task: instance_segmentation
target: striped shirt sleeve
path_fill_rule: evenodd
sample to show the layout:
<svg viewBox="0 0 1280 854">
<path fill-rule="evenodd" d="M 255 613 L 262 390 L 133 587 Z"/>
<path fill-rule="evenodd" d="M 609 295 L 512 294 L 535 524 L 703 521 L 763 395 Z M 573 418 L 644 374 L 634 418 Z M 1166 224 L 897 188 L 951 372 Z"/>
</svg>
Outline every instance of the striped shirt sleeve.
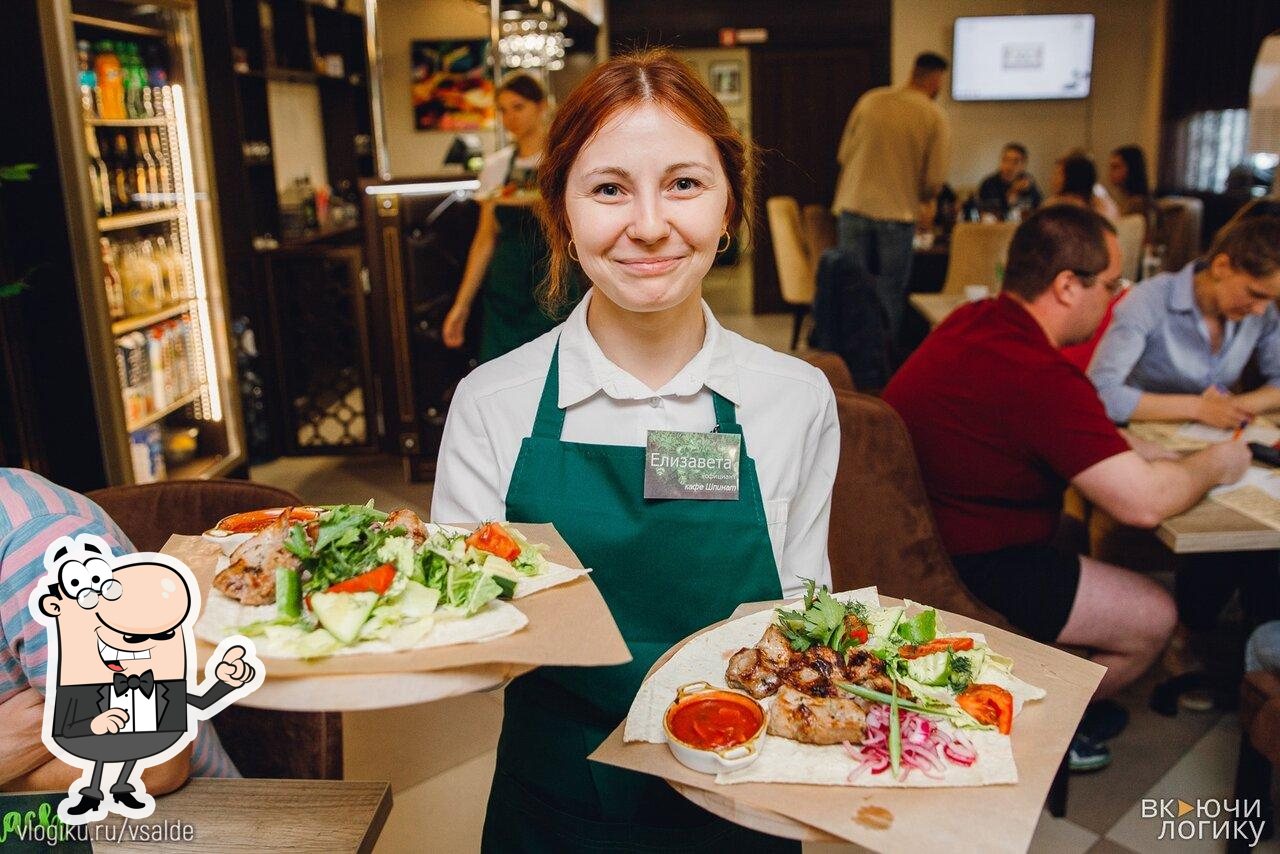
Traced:
<svg viewBox="0 0 1280 854">
<path fill-rule="evenodd" d="M 44 575 L 43 556 L 48 544 L 59 537 L 92 534 L 102 538 L 117 555 L 135 551 L 128 539 L 102 511 L 82 496 L 59 489 L 56 494 L 46 497 L 44 505 L 55 499 L 65 505 L 62 512 L 46 512 L 34 516 L 0 539 L 0 702 L 29 687 L 45 694 L 48 658 L 45 628 L 33 618 L 28 609 L 29 598 Z M 192 758 L 192 777 L 240 777 L 239 773 L 223 748 L 211 724 L 205 721 L 199 727 Z"/>
</svg>

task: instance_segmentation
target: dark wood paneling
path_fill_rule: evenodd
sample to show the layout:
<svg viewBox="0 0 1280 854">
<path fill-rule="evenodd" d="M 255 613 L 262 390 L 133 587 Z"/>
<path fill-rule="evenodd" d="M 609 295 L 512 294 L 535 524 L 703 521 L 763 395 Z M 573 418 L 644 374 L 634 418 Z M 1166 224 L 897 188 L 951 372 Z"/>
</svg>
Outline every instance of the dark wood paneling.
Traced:
<svg viewBox="0 0 1280 854">
<path fill-rule="evenodd" d="M 609 5 L 610 41 L 616 50 L 647 45 L 665 45 L 684 48 L 717 46 L 720 28 L 766 28 L 769 32 L 769 45 L 775 47 L 846 46 L 850 41 L 883 40 L 887 52 L 891 12 L 890 0 L 808 0 L 802 3 L 789 3 L 776 0 L 701 0 L 692 3 L 679 0 L 616 0 Z"/>
<path fill-rule="evenodd" d="M 1267 35 L 1280 29 L 1280 3 L 1275 0 L 1233 0 L 1227 3 L 1212 3 L 1201 0 L 1172 0 L 1169 7 L 1168 28 L 1168 49 L 1165 71 L 1164 116 L 1171 122 L 1195 112 L 1247 107 L 1250 80 L 1259 45 Z"/>
<path fill-rule="evenodd" d="M 831 205 L 839 169 L 835 156 L 847 116 L 862 93 L 887 79 L 887 49 L 878 41 L 836 47 L 799 50 L 773 47 L 751 48 L 752 133 L 760 152 L 760 174 L 758 184 L 757 226 L 754 237 L 754 309 L 756 313 L 787 311 L 780 292 L 764 202 L 774 195 L 794 196 L 802 207 L 807 204 Z"/>
</svg>

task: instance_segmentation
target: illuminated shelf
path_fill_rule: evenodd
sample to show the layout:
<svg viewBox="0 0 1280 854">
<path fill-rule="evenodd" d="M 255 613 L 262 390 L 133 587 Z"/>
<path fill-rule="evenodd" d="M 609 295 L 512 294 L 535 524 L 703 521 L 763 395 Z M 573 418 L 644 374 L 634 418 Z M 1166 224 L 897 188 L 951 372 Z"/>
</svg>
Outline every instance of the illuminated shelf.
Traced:
<svg viewBox="0 0 1280 854">
<path fill-rule="evenodd" d="M 74 23 L 130 34 L 158 38 L 164 38 L 169 35 L 163 30 L 157 28 L 134 24 L 116 20 L 83 14 L 72 14 L 71 18 Z"/>
<path fill-rule="evenodd" d="M 157 117 L 153 118 L 113 119 L 91 118 L 86 120 L 87 124 L 97 127 L 162 127 L 172 124 L 172 119 L 167 117 Z"/>
<path fill-rule="evenodd" d="M 172 207 L 159 210 L 135 212 L 99 218 L 98 223 L 99 231 L 104 232 L 137 227 L 174 220 L 181 215 L 181 208 Z"/>
<path fill-rule="evenodd" d="M 156 312 L 127 317 L 112 323 L 112 332 L 114 336 L 121 336 L 153 325 L 160 322 L 192 311 L 191 300 L 185 300 L 172 306 Z"/>
<path fill-rule="evenodd" d="M 148 415 L 136 422 L 128 424 L 126 428 L 127 432 L 131 433 L 155 423 L 189 405 L 201 397 L 204 390 L 204 383 L 200 383 L 195 389 L 183 395 L 165 407 Z"/>
</svg>

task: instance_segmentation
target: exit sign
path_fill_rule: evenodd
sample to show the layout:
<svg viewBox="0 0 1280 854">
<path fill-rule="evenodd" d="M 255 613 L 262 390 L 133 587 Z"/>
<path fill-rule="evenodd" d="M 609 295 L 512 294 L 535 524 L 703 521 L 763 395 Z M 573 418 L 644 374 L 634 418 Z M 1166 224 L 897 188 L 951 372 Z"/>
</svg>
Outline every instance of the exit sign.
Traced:
<svg viewBox="0 0 1280 854">
<path fill-rule="evenodd" d="M 764 28 L 747 28 L 743 29 L 723 28 L 719 30 L 719 42 L 722 47 L 731 47 L 739 45 L 762 44 L 766 43 L 768 39 L 768 30 Z"/>
</svg>

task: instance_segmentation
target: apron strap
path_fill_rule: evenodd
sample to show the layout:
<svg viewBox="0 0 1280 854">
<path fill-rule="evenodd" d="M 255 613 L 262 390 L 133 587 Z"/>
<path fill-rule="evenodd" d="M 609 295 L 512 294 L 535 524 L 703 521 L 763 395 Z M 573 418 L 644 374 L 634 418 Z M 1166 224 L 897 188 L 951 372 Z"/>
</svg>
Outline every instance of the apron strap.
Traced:
<svg viewBox="0 0 1280 854">
<path fill-rule="evenodd" d="M 558 407 L 559 376 L 558 361 L 559 339 L 557 338 L 538 408 L 533 428 L 532 436 L 560 440 L 565 417 L 564 411 Z"/>
<path fill-rule="evenodd" d="M 532 432 L 532 436 L 560 440 L 566 414 L 558 407 L 559 375 L 558 364 L 559 340 L 557 339 L 540 399 Z M 712 394 L 714 412 L 718 431 L 724 433 L 740 433 L 741 429 L 736 420 L 735 405 L 713 389 Z"/>
</svg>

